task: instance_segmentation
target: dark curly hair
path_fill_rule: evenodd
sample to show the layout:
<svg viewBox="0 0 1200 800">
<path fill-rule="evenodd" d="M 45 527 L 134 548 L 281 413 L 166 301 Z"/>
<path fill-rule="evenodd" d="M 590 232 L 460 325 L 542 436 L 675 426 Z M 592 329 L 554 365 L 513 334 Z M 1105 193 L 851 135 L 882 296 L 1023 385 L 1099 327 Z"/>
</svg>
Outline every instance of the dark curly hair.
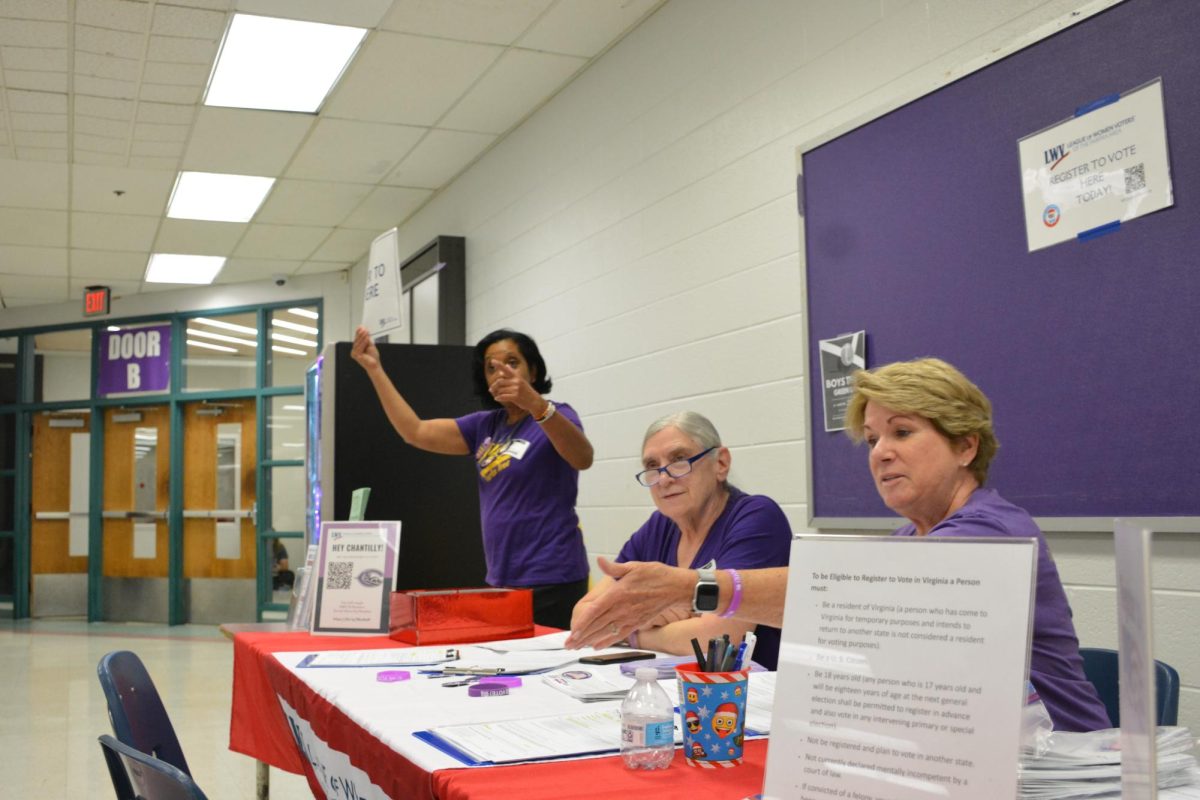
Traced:
<svg viewBox="0 0 1200 800">
<path fill-rule="evenodd" d="M 544 360 L 535 341 L 526 334 L 506 328 L 502 328 L 488 334 L 475 344 L 472 363 L 474 390 L 485 408 L 501 408 L 489 391 L 484 359 L 485 353 L 489 347 L 499 341 L 510 340 L 514 342 L 529 367 L 532 378 L 531 387 L 540 394 L 548 394 L 552 387 L 552 381 L 548 374 Z"/>
</svg>

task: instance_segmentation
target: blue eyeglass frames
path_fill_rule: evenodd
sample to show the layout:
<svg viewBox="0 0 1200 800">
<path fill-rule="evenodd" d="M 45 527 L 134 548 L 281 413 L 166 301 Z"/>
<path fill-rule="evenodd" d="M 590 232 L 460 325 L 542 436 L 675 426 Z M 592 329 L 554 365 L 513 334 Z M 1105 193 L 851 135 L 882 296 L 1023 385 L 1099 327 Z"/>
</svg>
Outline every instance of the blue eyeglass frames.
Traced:
<svg viewBox="0 0 1200 800">
<path fill-rule="evenodd" d="M 635 478 L 642 486 L 651 487 L 659 482 L 664 472 L 674 478 L 682 478 L 692 471 L 694 463 L 718 448 L 718 446 L 713 446 L 690 458 L 678 460 L 661 467 L 647 469 L 636 474 Z"/>
</svg>

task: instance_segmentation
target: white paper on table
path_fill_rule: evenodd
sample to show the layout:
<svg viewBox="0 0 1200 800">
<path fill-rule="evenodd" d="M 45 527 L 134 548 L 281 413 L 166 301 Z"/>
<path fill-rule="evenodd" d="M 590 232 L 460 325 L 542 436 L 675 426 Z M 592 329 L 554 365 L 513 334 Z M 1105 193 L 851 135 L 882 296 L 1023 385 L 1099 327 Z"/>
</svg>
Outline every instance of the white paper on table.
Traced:
<svg viewBox="0 0 1200 800">
<path fill-rule="evenodd" d="M 326 651 L 315 653 L 301 661 L 298 667 L 366 667 L 417 666 L 442 664 L 457 659 L 459 651 L 454 648 L 436 647 L 406 648 L 363 650 Z"/>
<path fill-rule="evenodd" d="M 487 723 L 434 727 L 430 732 L 480 762 L 507 763 L 600 752 L 611 752 L 619 749 L 621 726 L 621 711 L 617 707 L 585 713 Z"/>
<path fill-rule="evenodd" d="M 561 632 L 526 638 L 505 640 L 482 643 L 476 646 L 485 649 L 503 653 L 512 652 L 523 652 L 565 649 L 565 642 L 571 631 L 561 631 Z"/>
</svg>

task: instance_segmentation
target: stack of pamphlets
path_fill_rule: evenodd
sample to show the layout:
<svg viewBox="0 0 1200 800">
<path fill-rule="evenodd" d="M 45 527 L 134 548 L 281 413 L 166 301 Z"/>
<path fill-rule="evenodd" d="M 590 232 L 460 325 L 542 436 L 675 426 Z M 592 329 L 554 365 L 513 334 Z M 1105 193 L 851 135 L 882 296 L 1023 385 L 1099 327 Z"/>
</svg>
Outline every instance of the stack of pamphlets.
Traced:
<svg viewBox="0 0 1200 800">
<path fill-rule="evenodd" d="M 1022 753 L 1019 782 L 1019 797 L 1023 800 L 1063 800 L 1111 795 L 1119 796 L 1121 788 L 1120 765 L 1120 729 L 1108 729 L 1088 733 L 1054 732 L 1045 739 L 1046 750 L 1040 757 L 1029 751 Z M 1158 785 L 1160 789 L 1193 786 L 1200 788 L 1200 770 L 1195 759 L 1190 753 L 1195 742 L 1187 727 L 1159 727 L 1156 744 Z M 1200 797 L 1200 790 L 1194 796 L 1186 791 L 1178 794 L 1160 793 L 1160 797 Z"/>
<path fill-rule="evenodd" d="M 544 683 L 584 702 L 593 702 L 609 700 L 620 700 L 624 698 L 633 684 L 624 677 L 613 680 L 583 665 L 545 674 L 542 679 Z"/>
</svg>

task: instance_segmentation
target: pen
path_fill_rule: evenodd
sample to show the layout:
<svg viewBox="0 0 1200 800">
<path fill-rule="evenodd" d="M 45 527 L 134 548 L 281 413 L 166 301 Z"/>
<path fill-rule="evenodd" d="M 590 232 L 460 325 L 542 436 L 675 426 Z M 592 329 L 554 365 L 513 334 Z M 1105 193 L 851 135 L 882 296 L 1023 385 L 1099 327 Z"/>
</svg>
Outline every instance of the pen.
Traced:
<svg viewBox="0 0 1200 800">
<path fill-rule="evenodd" d="M 717 650 L 718 644 L 717 646 L 718 639 L 714 638 L 709 640 L 708 650 L 707 667 L 705 671 L 714 671 L 719 667 Z"/>
<path fill-rule="evenodd" d="M 690 641 L 697 659 L 697 666 L 700 671 L 707 671 L 707 664 L 697 638 L 693 637 Z"/>
<path fill-rule="evenodd" d="M 746 634 L 746 649 L 743 658 L 743 667 L 750 667 L 753 652 L 757 641 L 757 637 L 755 633 L 751 631 Z"/>
<path fill-rule="evenodd" d="M 736 671 L 742 669 L 743 661 L 747 648 L 747 643 L 744 638 L 743 641 L 739 644 L 732 669 Z"/>
<path fill-rule="evenodd" d="M 726 647 L 721 666 L 721 671 L 726 672 L 732 669 L 735 650 L 735 645 L 731 642 L 729 642 Z"/>
</svg>

